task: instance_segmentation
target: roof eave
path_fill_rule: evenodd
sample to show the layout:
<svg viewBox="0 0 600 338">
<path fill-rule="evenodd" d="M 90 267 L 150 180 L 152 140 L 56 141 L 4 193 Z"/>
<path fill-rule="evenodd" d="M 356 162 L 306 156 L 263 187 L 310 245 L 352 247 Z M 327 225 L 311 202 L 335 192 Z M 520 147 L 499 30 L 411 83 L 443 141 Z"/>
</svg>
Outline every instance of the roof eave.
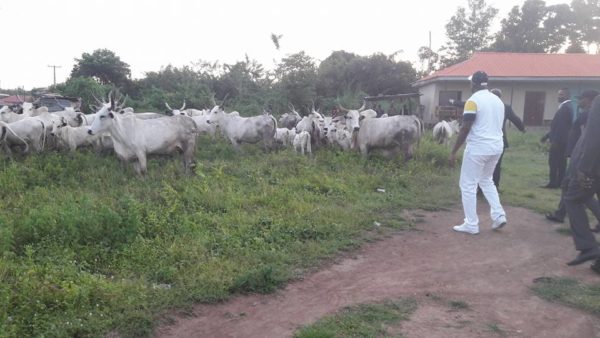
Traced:
<svg viewBox="0 0 600 338">
<path fill-rule="evenodd" d="M 492 82 L 509 82 L 513 81 L 524 82 L 543 82 L 547 81 L 588 82 L 600 81 L 600 76 L 572 77 L 532 77 L 520 76 L 516 77 L 514 76 L 498 77 L 490 76 L 489 81 Z M 455 82 L 468 82 L 467 77 L 463 76 L 439 76 L 441 77 L 436 77 L 417 81 L 411 84 L 412 87 L 418 88 L 436 82 L 446 81 Z"/>
</svg>

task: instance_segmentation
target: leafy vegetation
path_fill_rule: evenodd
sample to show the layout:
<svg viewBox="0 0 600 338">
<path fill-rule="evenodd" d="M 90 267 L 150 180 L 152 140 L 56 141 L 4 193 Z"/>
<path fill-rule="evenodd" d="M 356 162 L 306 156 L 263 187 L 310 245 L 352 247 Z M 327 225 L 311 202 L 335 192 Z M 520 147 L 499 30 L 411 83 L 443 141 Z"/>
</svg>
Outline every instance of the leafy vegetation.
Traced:
<svg viewBox="0 0 600 338">
<path fill-rule="evenodd" d="M 363 304 L 346 308 L 332 316 L 325 317 L 312 325 L 301 329 L 295 336 L 296 338 L 355 337 L 378 337 L 391 336 L 387 328 L 399 326 L 399 322 L 408 320 L 410 316 L 417 308 L 416 300 L 410 299 L 391 300 L 380 304 Z"/>
<path fill-rule="evenodd" d="M 234 293 L 269 292 L 339 251 L 354 248 L 364 240 L 388 229 L 402 229 L 411 226 L 399 216 L 402 209 L 422 207 L 437 208 L 451 205 L 458 191 L 455 187 L 456 172 L 443 167 L 448 150 L 428 140 L 422 142 L 415 161 L 388 160 L 375 156 L 366 162 L 357 154 L 322 150 L 312 159 L 298 156 L 287 150 L 266 154 L 256 147 L 246 147 L 244 153 L 235 153 L 225 141 L 212 142 L 207 139 L 200 143 L 195 177 L 185 176 L 180 162 L 170 158 L 151 158 L 147 178 L 137 178 L 129 167 L 124 167 L 111 155 L 100 155 L 85 151 L 71 154 L 45 153 L 0 163 L 1 200 L 0 215 L 0 336 L 13 337 L 38 336 L 101 336 L 113 329 L 125 336 L 150 335 L 158 315 L 169 309 L 196 302 L 210 302 L 225 299 Z M 381 223 L 382 227 L 373 227 L 374 220 Z M 376 192 L 376 188 L 385 188 L 385 193 Z"/>
</svg>

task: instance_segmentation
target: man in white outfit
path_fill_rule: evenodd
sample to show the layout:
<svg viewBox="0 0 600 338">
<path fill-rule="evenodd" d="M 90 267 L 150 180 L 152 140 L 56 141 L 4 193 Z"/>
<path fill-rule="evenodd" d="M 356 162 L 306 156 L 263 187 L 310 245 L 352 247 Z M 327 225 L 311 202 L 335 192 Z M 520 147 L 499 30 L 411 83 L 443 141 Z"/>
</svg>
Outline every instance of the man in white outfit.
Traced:
<svg viewBox="0 0 600 338">
<path fill-rule="evenodd" d="M 498 193 L 492 177 L 496 165 L 503 151 L 503 137 L 502 126 L 504 119 L 504 104 L 499 98 L 487 89 L 488 75 L 482 71 L 477 71 L 470 77 L 473 95 L 465 102 L 462 126 L 454 146 L 448 158 L 449 163 L 452 167 L 456 160 L 456 154 L 466 140 L 466 145 L 463 157 L 459 184 L 461 190 L 463 207 L 465 216 L 463 224 L 452 227 L 455 231 L 475 234 L 479 234 L 479 221 L 477 213 L 477 187 L 479 186 L 490 206 L 491 225 L 492 229 L 497 230 L 507 224 L 505 212 L 500 202 Z"/>
</svg>

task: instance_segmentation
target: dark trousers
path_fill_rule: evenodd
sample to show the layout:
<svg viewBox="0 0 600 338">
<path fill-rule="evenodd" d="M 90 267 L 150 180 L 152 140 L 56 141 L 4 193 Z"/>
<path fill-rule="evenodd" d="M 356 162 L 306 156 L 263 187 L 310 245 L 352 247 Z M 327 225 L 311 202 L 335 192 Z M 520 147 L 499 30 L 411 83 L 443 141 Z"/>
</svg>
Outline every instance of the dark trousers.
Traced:
<svg viewBox="0 0 600 338">
<path fill-rule="evenodd" d="M 566 170 L 567 163 L 566 150 L 566 145 L 558 143 L 552 143 L 549 152 L 549 181 L 548 185 L 554 187 L 559 187 L 564 179 Z"/>
<path fill-rule="evenodd" d="M 598 244 L 590 228 L 585 206 L 586 201 L 591 198 L 595 194 L 600 193 L 600 177 L 597 176 L 591 189 L 583 189 L 573 175 L 568 182 L 568 186 L 564 195 L 564 201 L 569 219 L 576 250 L 582 251 L 597 248 Z"/>
<path fill-rule="evenodd" d="M 558 208 L 553 214 L 558 218 L 564 220 L 567 214 L 565 202 L 564 197 L 568 188 L 570 178 L 567 176 L 563 181 L 562 186 L 561 184 L 562 189 L 561 198 L 559 203 Z M 590 210 L 600 224 L 600 205 L 597 199 L 592 195 L 587 199 L 586 199 L 584 203 L 586 207 Z"/>
<path fill-rule="evenodd" d="M 497 189 L 499 187 L 501 172 L 501 164 L 503 156 L 504 151 L 503 151 L 496 165 L 495 169 L 493 173 L 493 181 Z"/>
</svg>

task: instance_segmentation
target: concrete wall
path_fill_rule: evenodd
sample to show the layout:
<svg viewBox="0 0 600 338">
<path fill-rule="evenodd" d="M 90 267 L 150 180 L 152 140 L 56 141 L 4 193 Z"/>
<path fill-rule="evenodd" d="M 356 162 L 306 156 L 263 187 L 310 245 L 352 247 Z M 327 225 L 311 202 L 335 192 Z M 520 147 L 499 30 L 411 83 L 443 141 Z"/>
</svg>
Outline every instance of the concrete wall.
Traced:
<svg viewBox="0 0 600 338">
<path fill-rule="evenodd" d="M 544 117 L 543 117 L 545 124 L 553 118 L 558 106 L 557 95 L 558 90 L 562 88 L 567 87 L 571 89 L 574 110 L 576 107 L 576 96 L 583 91 L 589 89 L 593 89 L 600 90 L 600 82 L 596 83 L 584 82 L 546 82 L 542 81 L 536 82 L 513 82 L 499 81 L 495 83 L 490 80 L 490 88 L 498 88 L 502 90 L 503 94 L 502 100 L 507 104 L 511 105 L 516 114 L 522 119 L 524 114 L 525 94 L 528 91 L 541 91 L 545 92 Z M 472 94 L 469 81 L 438 81 L 419 88 L 419 92 L 423 94 L 420 98 L 421 104 L 425 106 L 424 115 L 425 122 L 430 123 L 438 122 L 435 114 L 435 110 L 438 105 L 440 91 L 461 91 L 463 102 Z"/>
</svg>

